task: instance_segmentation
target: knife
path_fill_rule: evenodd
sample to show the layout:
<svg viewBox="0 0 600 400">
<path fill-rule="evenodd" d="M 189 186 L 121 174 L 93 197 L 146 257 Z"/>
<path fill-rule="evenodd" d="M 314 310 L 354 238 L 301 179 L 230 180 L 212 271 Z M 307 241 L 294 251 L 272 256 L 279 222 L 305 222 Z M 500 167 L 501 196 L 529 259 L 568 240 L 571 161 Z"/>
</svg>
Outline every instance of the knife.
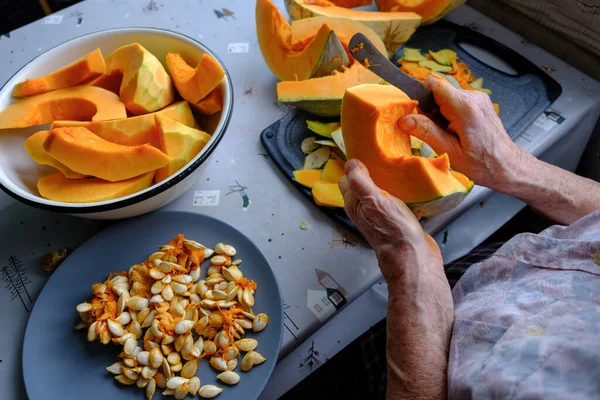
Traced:
<svg viewBox="0 0 600 400">
<path fill-rule="evenodd" d="M 370 40 L 362 33 L 357 33 L 351 39 L 349 43 L 351 55 L 360 63 L 368 69 L 390 84 L 399 88 L 403 91 L 412 99 L 418 101 L 418 108 L 425 113 L 442 128 L 446 129 L 449 123 L 442 115 L 431 90 L 419 81 L 409 76 L 396 66 L 374 46 Z"/>
</svg>

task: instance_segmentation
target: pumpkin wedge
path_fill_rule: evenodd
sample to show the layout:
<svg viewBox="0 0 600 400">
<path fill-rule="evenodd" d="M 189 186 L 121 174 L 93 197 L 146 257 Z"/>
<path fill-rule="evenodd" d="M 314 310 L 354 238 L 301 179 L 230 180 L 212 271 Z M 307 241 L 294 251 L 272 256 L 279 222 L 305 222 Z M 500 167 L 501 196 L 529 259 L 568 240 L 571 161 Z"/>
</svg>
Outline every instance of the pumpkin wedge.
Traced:
<svg viewBox="0 0 600 400">
<path fill-rule="evenodd" d="M 345 174 L 345 161 L 331 159 L 327 161 L 324 167 L 321 175 L 321 179 L 328 182 L 337 184 L 342 178 Z"/>
<path fill-rule="evenodd" d="M 315 17 L 322 17 L 345 18 L 364 24 L 373 30 L 380 38 L 383 42 L 390 56 L 394 54 L 398 48 L 410 38 L 416 30 L 420 24 L 421 18 L 418 14 L 411 12 L 379 12 L 356 10 L 349 9 L 344 6 L 336 6 L 335 2 L 324 0 L 285 0 L 285 6 L 292 19 L 297 20 Z"/>
<path fill-rule="evenodd" d="M 292 28 L 270 0 L 258 0 L 256 6 L 256 22 L 258 39 L 262 54 L 268 66 L 276 77 L 281 80 L 305 80 L 310 78 L 329 75 L 334 71 L 350 63 L 347 53 L 331 26 L 325 21 L 317 27 L 307 36 L 296 42 L 292 40 Z"/>
<path fill-rule="evenodd" d="M 160 141 L 160 149 L 171 158 L 169 164 L 156 172 L 155 181 L 159 182 L 167 178 L 181 169 L 195 157 L 209 141 L 212 136 L 202 131 L 191 128 L 177 121 L 159 114 L 155 116 L 158 136 Z"/>
<path fill-rule="evenodd" d="M 193 108 L 202 114 L 207 115 L 212 115 L 222 110 L 223 104 L 221 88 L 217 87 L 204 98 L 197 103 L 191 105 Z"/>
<path fill-rule="evenodd" d="M 38 78 L 28 79 L 16 85 L 13 91 L 13 97 L 25 97 L 74 86 L 78 85 L 95 78 L 105 73 L 105 61 L 99 48 L 68 65 L 56 71 Z"/>
<path fill-rule="evenodd" d="M 375 0 L 378 10 L 384 12 L 413 12 L 419 14 L 422 19 L 421 24 L 425 25 L 434 23 L 466 2 L 466 0 Z"/>
<path fill-rule="evenodd" d="M 71 169 L 82 174 L 96 177 L 112 182 L 126 180 L 163 167 L 169 164 L 170 158 L 158 149 L 148 144 L 137 146 L 123 146 L 106 141 L 84 127 L 67 127 L 52 129 L 43 146 L 48 154 Z"/>
<path fill-rule="evenodd" d="M 338 18 L 312 18 L 295 21 L 290 26 L 274 4 L 269 0 L 257 0 L 256 7 L 256 14 L 257 30 L 260 48 L 268 65 L 276 76 L 288 76 L 280 72 L 287 64 L 277 60 L 286 60 L 287 48 L 270 45 L 274 43 L 290 43 L 295 51 L 300 51 L 310 44 L 325 23 L 334 31 L 338 39 L 347 50 L 349 39 L 357 32 L 363 32 L 380 51 L 385 51 L 385 45 L 371 29 L 362 24 L 348 19 Z M 277 94 L 279 102 L 287 102 L 320 116 L 339 116 L 341 103 L 345 89 L 363 83 L 379 83 L 381 79 L 355 61 L 351 60 L 349 67 L 342 67 L 340 71 L 334 71 L 331 75 L 303 80 L 292 79 L 278 83 L 277 88 Z"/>
<path fill-rule="evenodd" d="M 85 203 L 105 201 L 127 196 L 150 187 L 152 183 L 154 172 L 150 172 L 127 180 L 116 182 L 111 182 L 97 178 L 90 178 L 74 180 L 66 178 L 60 171 L 56 173 L 45 177 L 40 178 L 37 185 L 40 195 L 45 198 L 50 200 L 71 203 Z"/>
<path fill-rule="evenodd" d="M 315 183 L 321 179 L 322 170 L 318 169 L 312 169 L 308 170 L 299 170 L 293 171 L 294 180 L 304 186 L 312 189 Z"/>
<path fill-rule="evenodd" d="M 179 94 L 187 101 L 191 103 L 196 103 L 203 99 L 218 86 L 226 73 L 217 60 L 207 54 L 203 54 L 197 66 L 193 69 L 179 54 L 169 53 L 166 58 L 167 66 Z"/>
<path fill-rule="evenodd" d="M 192 128 L 197 128 L 197 124 L 187 102 L 182 101 L 173 104 L 157 112 L 128 118 L 107 121 L 97 122 L 57 121 L 53 122 L 51 129 L 67 127 L 84 127 L 107 141 L 117 144 L 129 146 L 134 146 L 148 144 L 160 149 L 160 141 L 156 131 L 155 119 L 155 115 L 159 115 L 176 120 L 183 124 Z"/>
<path fill-rule="evenodd" d="M 68 88 L 61 89 L 25 98 L 10 105 L 0 112 L 0 129 L 19 128 L 27 127 L 50 123 L 57 120 L 98 121 L 123 118 L 127 117 L 125 106 L 118 96 L 104 89 L 91 86 L 76 86 Z"/>
<path fill-rule="evenodd" d="M 312 190 L 312 194 L 316 204 L 323 206 L 329 207 L 344 208 L 344 203 L 343 196 L 341 192 L 337 183 L 333 183 L 325 181 L 321 179 L 314 183 Z"/>
<path fill-rule="evenodd" d="M 138 43 L 133 43 L 117 49 L 106 57 L 106 74 L 111 75 L 120 73 L 123 77 L 120 85 L 119 94 L 128 111 L 136 115 L 144 114 L 158 110 L 173 102 L 174 94 L 171 78 L 159 60 L 151 53 Z"/>
<path fill-rule="evenodd" d="M 49 130 L 42 130 L 44 131 L 39 131 L 32 135 L 24 141 L 24 146 L 31 158 L 39 164 L 52 166 L 62 172 L 67 179 L 81 179 L 87 177 L 72 170 L 65 165 L 58 161 L 48 154 L 48 152 L 44 149 L 43 145 L 49 134 Z"/>
<path fill-rule="evenodd" d="M 120 87 L 123 77 L 121 73 L 117 71 L 110 74 L 104 74 L 98 77 L 87 83 L 87 85 L 93 86 L 100 87 L 107 90 L 119 95 Z"/>
<path fill-rule="evenodd" d="M 404 201 L 419 216 L 429 216 L 448 211 L 460 203 L 467 195 L 472 187 L 468 178 L 464 176 L 457 179 L 459 173 L 450 170 L 450 161 L 446 154 L 435 158 L 416 157 L 412 155 L 410 135 L 401 132 L 397 127 L 398 120 L 415 109 L 417 103 L 396 87 L 384 85 L 362 85 L 348 89 L 344 98 L 341 122 L 348 159 L 355 158 L 363 162 L 369 170 L 371 177 L 378 186 Z"/>
</svg>

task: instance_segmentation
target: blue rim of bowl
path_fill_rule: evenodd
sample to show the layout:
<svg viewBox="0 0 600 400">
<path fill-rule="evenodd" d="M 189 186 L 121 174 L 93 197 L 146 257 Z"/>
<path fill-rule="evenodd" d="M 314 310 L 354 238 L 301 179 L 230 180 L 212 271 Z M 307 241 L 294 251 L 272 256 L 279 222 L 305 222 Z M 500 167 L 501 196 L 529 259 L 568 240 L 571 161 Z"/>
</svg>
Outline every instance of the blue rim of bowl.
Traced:
<svg viewBox="0 0 600 400">
<path fill-rule="evenodd" d="M 188 176 L 202 164 L 212 153 L 218 144 L 222 139 L 229 125 L 233 111 L 234 97 L 233 85 L 228 71 L 225 65 L 219 57 L 207 46 L 195 39 L 187 35 L 172 30 L 150 27 L 126 27 L 124 28 L 114 28 L 96 31 L 83 35 L 74 38 L 56 45 L 35 57 L 14 73 L 0 89 L 3 90 L 10 80 L 24 68 L 36 59 L 57 47 L 80 38 L 104 32 L 108 32 L 141 29 L 151 30 L 179 35 L 199 44 L 209 52 L 223 67 L 229 85 L 231 101 L 227 110 L 222 110 L 225 114 L 225 120 L 222 127 L 218 132 L 215 132 L 211 135 L 217 135 L 215 139 L 205 152 L 191 165 L 184 170 L 180 171 L 177 175 L 170 180 L 145 193 L 139 194 L 127 199 L 117 201 L 113 203 L 102 205 L 80 207 L 62 206 L 41 203 L 27 199 L 15 193 L 0 183 L 0 189 L 13 198 L 21 202 L 34 207 L 45 210 L 73 214 L 81 214 L 103 212 L 110 211 L 126 207 L 141 202 L 161 193 L 174 186 Z"/>
<path fill-rule="evenodd" d="M 167 213 L 188 214 L 192 216 L 196 216 L 213 220 L 223 224 L 245 237 L 254 248 L 264 259 L 274 279 L 279 297 L 283 301 L 283 296 L 281 291 L 281 287 L 278 280 L 273 267 L 266 256 L 254 241 L 247 235 L 232 225 L 215 217 L 204 214 L 199 214 L 187 211 L 158 211 L 162 213 Z M 283 341 L 284 327 L 282 326 L 278 340 L 277 349 L 277 361 L 273 364 L 269 373 L 269 379 L 263 383 L 259 396 L 263 393 L 272 376 L 281 355 L 281 346 Z M 25 342 L 27 339 L 31 318 L 28 318 L 25 331 L 23 337 L 23 344 L 21 352 L 21 361 L 22 363 L 21 370 L 24 378 L 24 367 L 25 369 L 24 356 Z M 115 229 L 121 224 L 143 218 L 148 218 L 150 214 L 138 216 L 126 221 L 122 221 L 117 224 L 111 226 L 107 230 Z M 58 275 L 52 275 L 44 285 L 37 297 L 39 299 L 44 292 L 49 281 Z M 284 326 L 284 317 L 283 302 L 279 312 L 279 316 Z M 84 244 L 95 237 L 104 233 L 106 230 L 97 233 L 84 242 Z M 29 397 L 27 386 L 23 380 L 26 392 Z M 31 316 L 35 310 L 36 303 L 35 303 L 30 315 Z M 155 213 L 151 215 L 157 215 Z"/>
</svg>

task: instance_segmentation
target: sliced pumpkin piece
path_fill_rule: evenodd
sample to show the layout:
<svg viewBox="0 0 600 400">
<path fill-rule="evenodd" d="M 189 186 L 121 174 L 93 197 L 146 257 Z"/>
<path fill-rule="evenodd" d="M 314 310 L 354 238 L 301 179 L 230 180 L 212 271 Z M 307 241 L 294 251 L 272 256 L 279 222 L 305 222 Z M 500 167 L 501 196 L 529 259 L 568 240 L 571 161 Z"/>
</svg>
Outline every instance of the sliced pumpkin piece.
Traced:
<svg viewBox="0 0 600 400">
<path fill-rule="evenodd" d="M 315 133 L 319 135 L 327 138 L 331 138 L 331 133 L 340 127 L 340 123 L 338 122 L 325 123 L 314 121 L 306 120 L 308 129 Z"/>
<path fill-rule="evenodd" d="M 79 179 L 75 180 L 66 178 L 60 171 L 56 173 L 45 177 L 40 178 L 37 185 L 39 193 L 42 197 L 50 200 L 71 203 L 85 203 L 105 201 L 127 196 L 145 189 L 151 186 L 154 175 L 154 172 L 149 172 L 139 176 L 130 179 L 117 182 L 111 182 L 97 178 L 93 178 Z"/>
<path fill-rule="evenodd" d="M 315 201 L 317 205 L 329 207 L 344 208 L 344 202 L 342 194 L 337 183 L 331 183 L 320 179 L 314 183 L 312 190 L 312 194 Z"/>
<path fill-rule="evenodd" d="M 349 65 L 350 61 L 345 49 L 330 25 L 325 22 L 318 27 L 310 38 L 304 38 L 305 42 L 299 46 L 292 42 L 292 29 L 270 0 L 258 0 L 256 8 L 256 20 L 259 43 L 262 53 L 268 66 L 276 77 L 281 80 L 305 80 L 310 78 L 330 75 L 333 71 L 338 70 L 343 66 Z"/>
<path fill-rule="evenodd" d="M 403 59 L 401 63 L 400 69 L 407 74 L 415 79 L 420 81 L 424 81 L 428 76 L 432 74 L 432 72 L 429 68 L 422 67 L 416 62 L 407 61 Z"/>
<path fill-rule="evenodd" d="M 384 12 L 413 12 L 419 14 L 422 19 L 421 24 L 424 25 L 434 23 L 466 2 L 466 0 L 375 0 L 378 10 Z"/>
<path fill-rule="evenodd" d="M 169 164 L 156 172 L 155 179 L 157 183 L 167 178 L 181 169 L 195 157 L 209 141 L 211 136 L 205 132 L 191 128 L 179 122 L 159 114 L 156 114 L 156 121 L 157 131 L 160 141 L 160 149 L 171 158 Z"/>
<path fill-rule="evenodd" d="M 192 107 L 202 114 L 207 115 L 212 115 L 222 110 L 223 105 L 221 89 L 222 88 L 218 87 L 213 90 L 204 98 L 194 105 L 192 102 Z"/>
<path fill-rule="evenodd" d="M 151 53 L 138 43 L 134 43 L 118 48 L 106 57 L 106 71 L 108 75 L 121 73 L 123 77 L 120 86 L 119 94 L 126 107 L 132 114 L 139 115 L 156 111 L 168 105 L 173 101 L 174 93 L 171 78 L 159 60 Z"/>
<path fill-rule="evenodd" d="M 218 61 L 208 54 L 203 54 L 197 66 L 193 68 L 178 54 L 173 53 L 169 53 L 166 58 L 167 66 L 172 77 L 178 92 L 186 101 L 195 104 L 204 98 L 216 88 L 218 87 L 225 74 L 224 70 Z"/>
<path fill-rule="evenodd" d="M 462 201 L 470 191 L 450 172 L 450 162 L 446 154 L 436 158 L 428 158 L 413 156 L 410 135 L 401 132 L 397 127 L 398 120 L 407 114 L 413 112 L 416 102 L 408 98 L 404 92 L 392 86 L 376 85 L 362 85 L 349 89 L 344 98 L 342 116 L 342 130 L 347 150 L 348 158 L 356 158 L 363 162 L 369 170 L 371 177 L 378 186 L 404 201 L 417 215 L 428 216 L 448 211 Z"/>
<path fill-rule="evenodd" d="M 403 60 L 414 62 L 426 61 L 427 59 L 426 57 L 422 55 L 420 49 L 410 48 L 406 48 L 406 46 L 403 50 Z"/>
<path fill-rule="evenodd" d="M 158 149 L 148 144 L 137 146 L 125 146 L 112 143 L 101 138 L 84 127 L 66 127 L 52 129 L 43 146 L 48 154 L 71 169 L 82 174 L 96 177 L 112 182 L 126 180 L 166 166 L 170 163 L 170 158 Z"/>
<path fill-rule="evenodd" d="M 173 104 L 157 112 L 129 118 L 98 122 L 54 121 L 50 129 L 76 126 L 85 128 L 104 139 L 113 143 L 129 146 L 133 146 L 145 144 L 149 144 L 160 149 L 160 141 L 155 128 L 155 115 L 160 115 L 177 121 L 191 128 L 196 128 L 198 127 L 190 108 L 187 102 L 183 101 Z"/>
<path fill-rule="evenodd" d="M 91 86 L 76 86 L 68 88 L 61 89 L 25 98 L 10 105 L 0 112 L 0 129 L 19 128 L 48 124 L 56 120 L 100 121 L 127 117 L 125 106 L 119 97 L 107 90 Z"/>
<path fill-rule="evenodd" d="M 25 97 L 48 92 L 54 90 L 61 89 L 78 85 L 95 78 L 105 73 L 105 61 L 99 48 L 68 65 L 49 74 L 37 78 L 29 79 L 15 85 L 13 92 L 13 97 Z"/>
<path fill-rule="evenodd" d="M 439 64 L 447 66 L 453 66 L 457 59 L 457 53 L 452 50 L 448 49 L 444 49 L 433 53 L 430 49 L 429 53 L 435 61 Z"/>
<path fill-rule="evenodd" d="M 329 159 L 326 164 L 321 175 L 321 179 L 328 182 L 333 183 L 338 183 L 342 178 L 345 174 L 345 170 L 344 168 L 345 162 L 340 160 Z"/>
<path fill-rule="evenodd" d="M 303 170 L 318 169 L 322 168 L 329 159 L 331 154 L 330 148 L 326 146 L 322 146 L 313 152 L 307 155 L 304 161 Z"/>
<path fill-rule="evenodd" d="M 48 152 L 44 149 L 43 145 L 49 134 L 49 130 L 42 130 L 44 131 L 39 131 L 32 135 L 24 141 L 24 146 L 31 158 L 39 164 L 51 166 L 62 172 L 67 179 L 81 179 L 87 177 L 72 170 L 65 165 L 58 161 L 48 154 Z"/>
<path fill-rule="evenodd" d="M 439 64 L 436 62 L 432 60 L 427 60 L 425 61 L 421 61 L 417 64 L 422 67 L 427 68 L 433 71 L 434 72 L 440 72 L 445 73 L 450 72 L 454 69 L 452 67 Z"/>
<path fill-rule="evenodd" d="M 316 17 L 345 18 L 362 23 L 374 31 L 385 44 L 387 51 L 390 56 L 404 43 L 409 39 L 419 26 L 421 18 L 418 14 L 410 12 L 395 12 L 381 13 L 369 11 L 355 10 L 351 10 L 340 5 L 336 6 L 335 1 L 319 0 L 285 0 L 285 5 L 288 12 L 293 20 L 297 20 Z"/>
<path fill-rule="evenodd" d="M 316 181 L 321 180 L 322 169 L 312 169 L 310 170 L 299 170 L 293 171 L 294 180 L 304 186 L 312 189 Z"/>
<path fill-rule="evenodd" d="M 340 127 L 333 132 L 332 131 L 331 136 L 334 141 L 339 149 L 343 154 L 345 157 L 346 155 L 346 150 L 342 132 Z"/>
<path fill-rule="evenodd" d="M 371 29 L 360 23 L 341 18 L 312 18 L 295 21 L 290 26 L 273 3 L 269 0 L 257 0 L 256 7 L 256 18 L 260 48 L 267 63 L 276 76 L 282 76 L 283 69 L 288 67 L 288 63 L 276 61 L 287 59 L 287 47 L 283 48 L 273 45 L 273 43 L 291 43 L 295 51 L 301 51 L 313 41 L 315 36 L 325 23 L 329 25 L 341 43 L 346 48 L 351 37 L 358 32 L 363 32 L 380 51 L 385 51 L 385 45 Z M 358 63 L 352 61 L 349 67 L 343 67 L 329 76 L 298 81 L 294 78 L 290 81 L 279 82 L 277 86 L 278 101 L 291 103 L 316 115 L 323 116 L 339 116 L 341 102 L 345 89 L 352 86 L 363 83 L 379 83 L 381 79 Z M 276 40 L 271 37 L 277 36 Z"/>
</svg>

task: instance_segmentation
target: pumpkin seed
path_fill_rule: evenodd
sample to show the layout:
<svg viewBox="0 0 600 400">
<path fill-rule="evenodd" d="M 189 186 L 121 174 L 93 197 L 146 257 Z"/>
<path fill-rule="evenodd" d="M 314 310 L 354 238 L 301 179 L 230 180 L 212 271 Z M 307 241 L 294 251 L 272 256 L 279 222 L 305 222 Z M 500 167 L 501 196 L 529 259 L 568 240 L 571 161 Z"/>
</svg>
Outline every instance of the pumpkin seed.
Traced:
<svg viewBox="0 0 600 400">
<path fill-rule="evenodd" d="M 172 377 L 167 380 L 167 388 L 171 389 L 175 389 L 176 388 L 182 384 L 187 382 L 190 380 L 188 379 L 183 377 L 175 376 L 176 377 Z"/>
<path fill-rule="evenodd" d="M 237 284 L 233 289 L 228 292 L 226 300 L 231 301 L 236 297 L 238 293 L 241 289 L 239 285 L 238 287 Z"/>
<path fill-rule="evenodd" d="M 107 287 L 105 284 L 101 283 L 96 283 L 92 285 L 92 292 L 96 295 L 100 295 L 104 293 L 106 291 Z"/>
<path fill-rule="evenodd" d="M 240 377 L 236 372 L 232 371 L 226 371 L 217 375 L 217 378 L 223 382 L 229 385 L 233 385 L 237 384 L 240 380 Z"/>
<path fill-rule="evenodd" d="M 246 287 L 243 291 L 242 300 L 243 298 L 243 303 L 250 307 L 253 307 L 255 302 L 254 299 L 252 292 L 247 288 Z"/>
<path fill-rule="evenodd" d="M 263 330 L 267 326 L 268 322 L 268 317 L 266 314 L 262 313 L 257 315 L 253 321 L 253 331 L 255 332 L 259 332 Z"/>
<path fill-rule="evenodd" d="M 166 388 L 167 377 L 162 373 L 158 371 L 154 377 L 155 383 L 156 381 L 156 386 L 160 387 L 161 388 Z"/>
<path fill-rule="evenodd" d="M 196 282 L 200 277 L 201 271 L 199 267 L 193 269 L 191 269 L 189 274 L 190 274 L 191 277 L 193 282 Z"/>
<path fill-rule="evenodd" d="M 150 362 L 149 355 L 150 357 L 150 352 L 148 351 L 142 351 L 137 354 L 136 358 L 139 363 L 145 366 L 148 366 Z"/>
<path fill-rule="evenodd" d="M 163 338 L 162 343 L 164 345 L 168 345 L 174 342 L 175 338 L 174 336 L 167 334 L 165 334 Z"/>
<path fill-rule="evenodd" d="M 189 383 L 189 392 L 192 396 L 196 396 L 199 390 L 201 384 L 200 379 L 196 376 L 192 376 L 194 377 L 191 377 L 188 383 Z"/>
<path fill-rule="evenodd" d="M 186 382 L 176 388 L 175 390 L 174 397 L 176 400 L 180 400 L 186 397 L 189 391 L 189 384 L 190 383 Z"/>
<path fill-rule="evenodd" d="M 247 352 L 252 351 L 256 349 L 258 345 L 258 341 L 256 339 L 250 338 L 245 338 L 235 342 L 234 345 L 241 350 L 245 352 Z"/>
<path fill-rule="evenodd" d="M 80 304 L 76 306 L 76 310 L 81 313 L 85 312 L 89 312 L 92 308 L 92 306 L 90 303 L 84 302 L 85 303 L 80 303 Z"/>
<path fill-rule="evenodd" d="M 214 385 L 204 385 L 199 389 L 198 394 L 200 397 L 208 399 L 213 398 L 220 394 L 223 390 L 223 389 L 218 387 Z"/>
<path fill-rule="evenodd" d="M 222 273 L 225 278 L 229 281 L 234 281 L 243 278 L 243 273 L 235 266 L 228 267 L 230 268 L 224 267 L 222 269 Z"/>
<path fill-rule="evenodd" d="M 127 312 L 121 312 L 118 316 L 116 320 L 120 325 L 124 326 L 128 324 L 131 320 L 130 314 Z"/>
<path fill-rule="evenodd" d="M 170 366 L 172 372 L 179 372 L 182 368 L 182 364 L 181 362 L 174 365 Z"/>
<path fill-rule="evenodd" d="M 175 333 L 179 334 L 180 335 L 189 333 L 194 325 L 193 321 L 185 320 L 181 320 L 175 327 Z"/>
<path fill-rule="evenodd" d="M 170 301 L 173 299 L 174 295 L 173 289 L 171 285 L 172 284 L 166 284 L 166 285 L 162 292 L 162 296 L 166 301 Z"/>
<path fill-rule="evenodd" d="M 133 385 L 135 382 L 136 381 L 129 378 L 123 374 L 122 374 L 115 376 L 115 378 L 119 383 L 126 385 Z"/>
<path fill-rule="evenodd" d="M 165 275 L 164 279 L 163 277 L 161 281 L 165 284 L 169 284 L 172 280 L 172 276 L 171 274 L 167 274 L 168 275 Z"/>
<path fill-rule="evenodd" d="M 211 366 L 215 369 L 219 371 L 226 371 L 227 369 L 227 362 L 221 357 L 211 357 L 209 362 Z"/>
<path fill-rule="evenodd" d="M 166 253 L 164 252 L 154 252 L 156 253 L 152 253 L 148 258 L 147 261 L 153 261 L 157 259 L 161 259 L 164 257 Z"/>
<path fill-rule="evenodd" d="M 144 350 L 148 351 L 149 352 L 153 350 L 155 348 L 159 347 L 159 344 L 155 342 L 151 341 L 145 341 L 143 347 L 144 345 Z"/>
<path fill-rule="evenodd" d="M 148 299 L 142 297 L 136 296 L 134 296 L 127 300 L 126 304 L 127 306 L 128 307 L 138 311 L 140 311 L 148 307 L 149 303 Z"/>
<path fill-rule="evenodd" d="M 163 336 L 163 332 L 161 330 L 160 332 L 159 325 L 160 321 L 158 319 L 154 319 L 151 324 L 150 329 L 151 332 L 154 337 L 160 338 Z"/>
<path fill-rule="evenodd" d="M 186 291 L 187 291 L 187 286 L 183 284 L 174 281 L 170 283 L 170 284 L 175 294 L 180 294 Z"/>
<path fill-rule="evenodd" d="M 120 337 L 124 334 L 124 330 L 122 325 L 117 322 L 110 319 L 107 320 L 109 330 L 114 337 Z"/>
<path fill-rule="evenodd" d="M 153 295 L 160 294 L 164 289 L 166 285 L 165 283 L 160 280 L 158 280 L 152 285 L 151 290 L 151 292 Z"/>
<path fill-rule="evenodd" d="M 236 303 L 235 301 L 231 301 L 221 300 L 216 302 L 216 307 L 224 308 L 228 308 L 232 307 L 236 305 Z"/>
<path fill-rule="evenodd" d="M 227 347 L 223 354 L 223 358 L 228 361 L 233 359 L 239 356 L 239 349 L 235 346 L 232 345 L 232 346 Z"/>
<path fill-rule="evenodd" d="M 151 269 L 149 272 L 149 274 L 152 278 L 156 280 L 160 280 L 164 278 L 166 275 L 165 273 L 160 270 L 155 269 Z"/>
<path fill-rule="evenodd" d="M 142 335 L 142 329 L 139 323 L 135 320 L 133 320 L 130 324 L 128 328 L 128 329 L 131 333 L 135 335 L 136 339 L 139 339 Z"/>
<path fill-rule="evenodd" d="M 99 321 L 95 321 L 89 326 L 87 336 L 87 340 L 91 342 L 96 340 L 98 336 L 96 329 L 98 325 Z"/>
<path fill-rule="evenodd" d="M 167 360 L 167 358 L 163 358 L 163 361 L 161 366 L 163 375 L 168 379 L 169 378 L 172 376 L 172 372 L 170 368 L 170 366 Z"/>
<path fill-rule="evenodd" d="M 181 275 L 176 275 L 172 277 L 172 280 L 179 283 L 187 285 L 188 284 L 192 283 L 192 279 L 193 280 L 191 276 L 186 274 L 179 274 Z"/>
<path fill-rule="evenodd" d="M 123 374 L 128 378 L 132 380 L 132 381 L 136 381 L 140 376 L 140 374 L 131 369 L 126 369 Z"/>
<path fill-rule="evenodd" d="M 154 379 L 150 379 L 148 382 L 148 383 L 145 388 L 145 392 L 146 398 L 147 400 L 151 400 L 155 392 L 156 388 L 156 382 Z"/>
<path fill-rule="evenodd" d="M 124 345 L 123 348 L 124 353 L 128 355 L 131 355 L 135 349 L 136 345 L 137 347 L 137 342 L 135 338 L 131 337 L 126 340 Z"/>
<path fill-rule="evenodd" d="M 237 259 L 233 261 L 232 264 L 233 265 L 239 266 L 242 262 L 242 259 Z"/>
<path fill-rule="evenodd" d="M 192 378 L 196 373 L 198 366 L 198 360 L 190 360 L 184 364 L 182 369 L 181 372 L 181 376 L 185 378 Z"/>
<path fill-rule="evenodd" d="M 195 293 L 192 293 L 190 296 L 190 303 L 194 304 L 198 304 L 201 303 L 201 299 L 199 295 Z"/>
<path fill-rule="evenodd" d="M 174 389 L 167 389 L 162 392 L 162 395 L 167 396 L 174 395 L 175 391 Z"/>
<path fill-rule="evenodd" d="M 241 364 L 241 370 L 245 372 L 249 371 L 253 366 L 254 364 L 254 358 L 252 355 L 253 351 L 249 351 L 243 358 Z"/>
<path fill-rule="evenodd" d="M 221 266 L 216 266 L 212 265 L 208 268 L 207 273 L 207 277 L 209 277 L 216 274 L 220 274 L 221 268 Z"/>
<path fill-rule="evenodd" d="M 142 369 L 142 370 L 141 374 L 143 378 L 150 379 L 154 377 L 157 373 L 158 369 L 150 366 L 144 366 Z"/>
<path fill-rule="evenodd" d="M 123 361 L 124 367 L 133 368 L 136 366 L 137 362 L 132 358 L 124 358 Z"/>
<path fill-rule="evenodd" d="M 212 290 L 212 293 L 215 300 L 226 300 L 228 296 L 227 293 L 224 292 L 220 290 Z"/>
<path fill-rule="evenodd" d="M 163 355 L 160 348 L 156 347 L 150 351 L 149 359 L 150 363 L 150 366 L 154 368 L 158 368 L 160 367 L 162 363 Z"/>
<path fill-rule="evenodd" d="M 81 330 L 85 328 L 89 328 L 88 327 L 87 323 L 83 322 L 81 322 L 75 326 L 76 331 L 77 330 Z"/>
<path fill-rule="evenodd" d="M 158 267 L 160 271 L 166 274 L 170 274 L 172 270 L 172 267 L 170 263 L 162 261 L 162 262 L 159 263 Z"/>
<path fill-rule="evenodd" d="M 116 362 L 110 366 L 105 369 L 115 375 L 117 375 L 122 374 L 124 370 L 123 366 L 123 362 L 119 361 L 120 362 Z"/>
<path fill-rule="evenodd" d="M 205 340 L 203 344 L 203 349 L 205 354 L 210 355 L 216 353 L 217 349 L 216 345 L 213 341 L 209 340 Z"/>
<path fill-rule="evenodd" d="M 229 371 L 233 371 L 237 366 L 238 365 L 238 361 L 237 358 L 235 358 L 228 361 L 227 362 L 227 367 Z"/>
</svg>

